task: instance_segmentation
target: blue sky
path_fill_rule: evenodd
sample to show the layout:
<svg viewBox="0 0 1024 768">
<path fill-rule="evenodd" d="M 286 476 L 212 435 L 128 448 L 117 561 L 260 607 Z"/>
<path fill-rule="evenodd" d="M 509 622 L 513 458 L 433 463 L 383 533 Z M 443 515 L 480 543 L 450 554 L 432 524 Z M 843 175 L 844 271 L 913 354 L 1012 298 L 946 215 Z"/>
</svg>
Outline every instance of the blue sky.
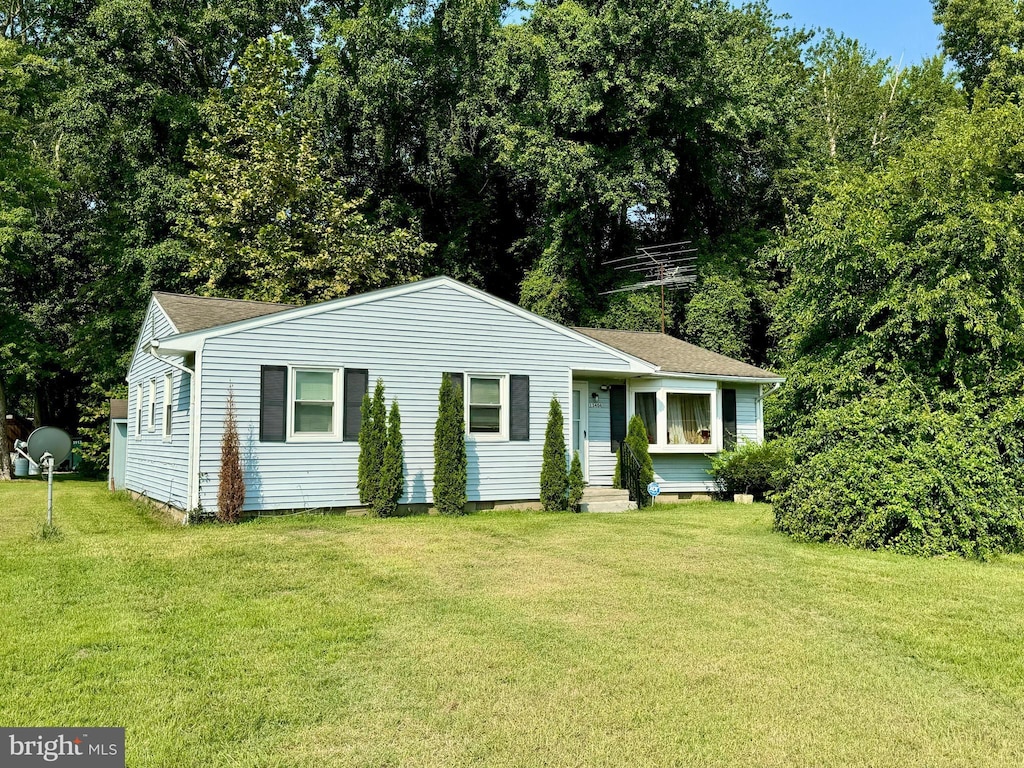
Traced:
<svg viewBox="0 0 1024 768">
<path fill-rule="evenodd" d="M 858 40 L 867 47 L 874 50 L 879 57 L 890 57 L 895 65 L 903 53 L 905 65 L 917 63 L 923 58 L 937 53 L 939 48 L 938 36 L 941 30 L 932 20 L 932 6 L 928 0 L 769 0 L 770 7 L 777 13 L 788 13 L 792 18 L 790 26 L 813 28 L 832 28 Z"/>
</svg>

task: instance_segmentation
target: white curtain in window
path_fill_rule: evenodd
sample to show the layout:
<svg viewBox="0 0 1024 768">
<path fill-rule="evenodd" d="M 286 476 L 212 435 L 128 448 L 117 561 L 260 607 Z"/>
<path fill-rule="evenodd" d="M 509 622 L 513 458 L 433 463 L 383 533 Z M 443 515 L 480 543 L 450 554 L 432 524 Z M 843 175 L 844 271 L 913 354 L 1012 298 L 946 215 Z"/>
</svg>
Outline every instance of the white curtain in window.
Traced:
<svg viewBox="0 0 1024 768">
<path fill-rule="evenodd" d="M 691 442 L 687 437 L 684 427 L 684 418 L 683 395 L 670 393 L 667 398 L 668 443 L 676 445 Z"/>
<path fill-rule="evenodd" d="M 686 442 L 693 444 L 706 444 L 710 443 L 711 424 L 710 419 L 710 395 L 682 395 L 683 431 Z"/>
</svg>

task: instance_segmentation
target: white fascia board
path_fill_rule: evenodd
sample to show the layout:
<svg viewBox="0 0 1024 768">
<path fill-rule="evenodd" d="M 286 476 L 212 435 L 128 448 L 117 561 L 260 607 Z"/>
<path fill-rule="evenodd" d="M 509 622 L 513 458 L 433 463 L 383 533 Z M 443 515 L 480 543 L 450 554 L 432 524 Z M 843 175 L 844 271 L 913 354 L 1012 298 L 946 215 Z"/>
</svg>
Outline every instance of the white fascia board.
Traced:
<svg viewBox="0 0 1024 768">
<path fill-rule="evenodd" d="M 780 384 L 785 382 L 785 377 L 749 377 L 707 374 L 694 374 L 662 371 L 658 371 L 657 378 L 670 378 L 694 380 L 709 381 L 719 381 L 739 383 L 769 384 L 776 383 Z"/>
<path fill-rule="evenodd" d="M 202 330 L 168 337 L 166 349 L 198 351 L 207 339 L 256 328 L 337 309 L 342 309 L 417 292 L 439 286 L 445 286 L 510 312 L 563 335 L 612 355 L 629 364 L 629 373 L 653 373 L 659 371 L 658 367 L 548 319 L 446 276 L 440 276 L 411 283 L 404 284 L 371 292 L 300 307 Z"/>
</svg>

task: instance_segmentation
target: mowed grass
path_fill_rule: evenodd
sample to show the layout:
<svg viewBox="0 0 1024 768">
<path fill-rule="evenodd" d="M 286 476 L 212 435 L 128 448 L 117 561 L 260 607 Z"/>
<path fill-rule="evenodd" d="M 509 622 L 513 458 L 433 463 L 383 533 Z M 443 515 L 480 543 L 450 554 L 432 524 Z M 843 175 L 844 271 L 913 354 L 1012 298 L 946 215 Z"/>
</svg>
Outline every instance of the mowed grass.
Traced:
<svg viewBox="0 0 1024 768">
<path fill-rule="evenodd" d="M 417 517 L 392 520 L 307 516 L 267 519 L 232 527 L 175 527 L 97 484 L 65 479 L 55 489 L 59 541 L 34 538 L 44 517 L 45 485 L 31 480 L 0 485 L 0 725 L 125 726 L 129 766 L 1004 766 L 1024 763 L 1024 558 L 1006 558 L 990 563 L 918 559 L 798 543 L 771 532 L 769 507 L 725 504 L 683 505 L 618 515 L 495 513 L 456 519 Z"/>
</svg>

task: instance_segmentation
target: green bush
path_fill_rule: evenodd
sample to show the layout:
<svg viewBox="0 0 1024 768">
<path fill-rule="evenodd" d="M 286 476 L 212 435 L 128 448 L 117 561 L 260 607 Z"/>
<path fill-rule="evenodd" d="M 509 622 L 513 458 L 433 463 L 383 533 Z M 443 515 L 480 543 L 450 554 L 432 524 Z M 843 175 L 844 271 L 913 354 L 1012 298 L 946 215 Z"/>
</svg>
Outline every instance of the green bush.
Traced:
<svg viewBox="0 0 1024 768">
<path fill-rule="evenodd" d="M 564 422 L 561 407 L 557 397 L 552 397 L 545 437 L 540 483 L 541 502 L 545 511 L 562 511 L 567 510 L 569 485 L 566 462 L 567 453 L 564 435 Z"/>
<path fill-rule="evenodd" d="M 581 463 L 578 452 L 574 451 L 568 478 L 568 507 L 570 511 L 576 513 L 580 511 L 580 504 L 583 496 L 584 488 L 584 480 Z"/>
<path fill-rule="evenodd" d="M 404 455 L 399 406 L 397 400 L 393 400 L 388 420 L 388 431 L 381 466 L 379 488 L 371 509 L 372 515 L 380 517 L 388 517 L 396 514 L 398 501 L 404 492 L 404 476 L 403 467 Z"/>
<path fill-rule="evenodd" d="M 900 552 L 924 555 L 954 554 L 983 559 L 996 552 L 1020 551 L 1024 543 L 1024 520 L 1017 459 L 1021 430 L 1020 417 L 1006 421 L 967 402 L 932 408 L 898 392 L 875 395 L 818 414 L 812 427 L 794 441 L 795 463 L 790 483 L 775 499 L 775 528 L 800 540 L 832 542 L 873 549 L 885 548 Z"/>
<path fill-rule="evenodd" d="M 467 476 L 467 459 L 465 441 L 465 427 L 462 391 L 453 385 L 448 374 L 443 374 L 439 394 L 438 418 L 435 426 L 433 496 L 435 507 L 440 515 L 461 515 L 465 512 Z"/>
<path fill-rule="evenodd" d="M 763 498 L 783 488 L 788 480 L 792 465 L 792 458 L 788 444 L 781 440 L 759 443 L 745 441 L 734 450 L 721 453 L 711 459 L 711 469 L 707 471 L 713 476 L 721 492 L 725 494 L 751 494 Z"/>
<path fill-rule="evenodd" d="M 647 431 L 643 421 L 639 415 L 634 415 L 630 421 L 627 429 L 627 433 L 624 443 L 628 445 L 639 462 L 641 469 L 641 480 L 644 487 L 654 480 L 653 463 L 649 453 L 649 447 Z"/>
<path fill-rule="evenodd" d="M 387 438 L 387 428 L 383 379 L 378 378 L 372 399 L 368 394 L 364 394 L 361 409 L 361 422 L 358 440 L 360 448 L 358 463 L 358 487 L 360 503 L 373 506 L 379 490 L 381 469 Z"/>
<path fill-rule="evenodd" d="M 621 489 L 621 447 L 615 451 L 615 464 L 613 472 L 612 487 L 617 489 Z"/>
</svg>

